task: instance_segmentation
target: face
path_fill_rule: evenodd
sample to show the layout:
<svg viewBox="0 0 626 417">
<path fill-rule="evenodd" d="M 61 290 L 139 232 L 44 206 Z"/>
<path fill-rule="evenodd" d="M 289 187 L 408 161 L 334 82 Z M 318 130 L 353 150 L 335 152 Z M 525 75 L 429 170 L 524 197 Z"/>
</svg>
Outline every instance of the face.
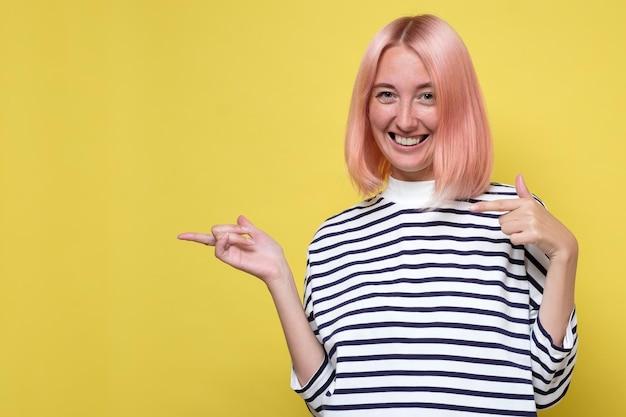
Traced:
<svg viewBox="0 0 626 417">
<path fill-rule="evenodd" d="M 411 181 L 434 180 L 432 164 L 435 136 L 438 123 L 438 114 L 432 81 L 419 56 L 412 50 L 405 46 L 395 46 L 385 51 L 380 59 L 369 104 L 370 125 L 376 142 L 383 155 L 391 165 L 391 175 L 398 180 Z"/>
</svg>

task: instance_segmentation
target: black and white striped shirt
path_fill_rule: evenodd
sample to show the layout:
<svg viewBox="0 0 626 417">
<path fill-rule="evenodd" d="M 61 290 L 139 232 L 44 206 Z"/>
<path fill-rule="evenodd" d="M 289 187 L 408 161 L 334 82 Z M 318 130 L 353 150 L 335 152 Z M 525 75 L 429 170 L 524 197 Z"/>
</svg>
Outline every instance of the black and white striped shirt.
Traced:
<svg viewBox="0 0 626 417">
<path fill-rule="evenodd" d="M 518 197 L 513 187 L 494 183 L 486 193 L 471 201 L 453 202 L 431 210 L 423 208 L 434 190 L 434 182 L 401 182 L 392 178 L 384 192 L 329 219 L 319 228 L 309 248 L 304 298 L 304 306 L 312 328 L 326 351 L 326 358 L 319 370 L 305 386 L 300 386 L 292 372 L 292 388 L 301 395 L 314 415 L 327 417 L 338 416 L 429 416 L 536 416 L 536 409 L 549 407 L 559 401 L 567 390 L 575 363 L 577 340 L 575 311 L 572 315 L 563 347 L 555 347 L 537 317 L 549 259 L 534 246 L 513 245 L 500 228 L 497 213 L 472 213 L 467 208 L 476 201 Z"/>
</svg>

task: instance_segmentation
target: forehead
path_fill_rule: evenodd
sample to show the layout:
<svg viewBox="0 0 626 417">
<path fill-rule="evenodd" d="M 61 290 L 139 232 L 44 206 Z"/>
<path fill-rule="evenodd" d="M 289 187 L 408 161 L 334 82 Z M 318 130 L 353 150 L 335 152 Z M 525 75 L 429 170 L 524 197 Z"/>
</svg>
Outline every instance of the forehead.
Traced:
<svg viewBox="0 0 626 417">
<path fill-rule="evenodd" d="M 419 55 L 412 49 L 403 45 L 394 46 L 384 51 L 380 58 L 378 67 L 376 72 L 375 83 L 384 82 L 393 83 L 394 81 L 403 83 L 412 82 L 419 84 L 430 81 L 430 77 Z"/>
</svg>

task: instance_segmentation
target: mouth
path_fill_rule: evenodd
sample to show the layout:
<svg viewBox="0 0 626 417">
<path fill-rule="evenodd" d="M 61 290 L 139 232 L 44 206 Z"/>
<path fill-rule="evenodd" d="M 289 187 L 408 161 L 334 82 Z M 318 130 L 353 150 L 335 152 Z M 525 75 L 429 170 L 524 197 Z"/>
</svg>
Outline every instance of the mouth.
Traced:
<svg viewBox="0 0 626 417">
<path fill-rule="evenodd" d="M 430 135 L 428 134 L 418 136 L 410 137 L 405 137 L 397 135 L 392 132 L 387 133 L 391 139 L 396 143 L 402 146 L 414 146 L 419 144 L 423 142 L 428 139 Z"/>
</svg>

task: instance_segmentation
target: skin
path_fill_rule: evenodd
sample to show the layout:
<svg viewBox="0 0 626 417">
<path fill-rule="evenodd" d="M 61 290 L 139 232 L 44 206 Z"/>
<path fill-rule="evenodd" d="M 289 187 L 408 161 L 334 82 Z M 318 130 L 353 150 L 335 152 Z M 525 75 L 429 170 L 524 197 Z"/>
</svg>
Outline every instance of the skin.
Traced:
<svg viewBox="0 0 626 417">
<path fill-rule="evenodd" d="M 432 162 L 432 150 L 439 118 L 431 81 L 420 59 L 415 52 L 403 46 L 389 48 L 383 55 L 375 79 L 369 110 L 371 127 L 375 140 L 392 167 L 392 175 L 399 180 L 416 181 L 433 179 Z M 215 257 L 229 265 L 258 278 L 265 283 L 273 299 L 285 336 L 295 373 L 301 385 L 306 384 L 322 364 L 324 357 L 323 348 L 311 330 L 304 312 L 293 276 L 280 245 L 266 233 L 259 229 L 243 216 L 239 216 L 235 224 L 221 224 L 213 226 L 210 233 L 182 233 L 177 238 L 214 247 Z M 516 178 L 516 189 L 519 198 L 476 203 L 469 208 L 475 212 L 505 212 L 500 218 L 502 230 L 514 244 L 534 244 L 550 257 L 551 261 L 539 314 L 540 320 L 556 345 L 562 345 L 564 336 L 574 304 L 574 285 L 578 252 L 578 245 L 574 236 L 565 226 L 534 200 L 521 175 Z M 409 146 L 399 145 L 392 140 L 393 134 L 408 138 L 427 138 L 423 142 Z"/>
<path fill-rule="evenodd" d="M 391 174 L 395 179 L 407 181 L 434 180 L 432 161 L 435 140 L 435 134 L 439 121 L 439 116 L 431 78 L 419 56 L 411 49 L 402 45 L 390 48 L 382 54 L 376 74 L 369 105 L 370 126 L 377 145 L 392 167 Z M 399 144 L 393 139 L 399 137 L 424 140 L 422 142 L 408 145 Z"/>
</svg>

